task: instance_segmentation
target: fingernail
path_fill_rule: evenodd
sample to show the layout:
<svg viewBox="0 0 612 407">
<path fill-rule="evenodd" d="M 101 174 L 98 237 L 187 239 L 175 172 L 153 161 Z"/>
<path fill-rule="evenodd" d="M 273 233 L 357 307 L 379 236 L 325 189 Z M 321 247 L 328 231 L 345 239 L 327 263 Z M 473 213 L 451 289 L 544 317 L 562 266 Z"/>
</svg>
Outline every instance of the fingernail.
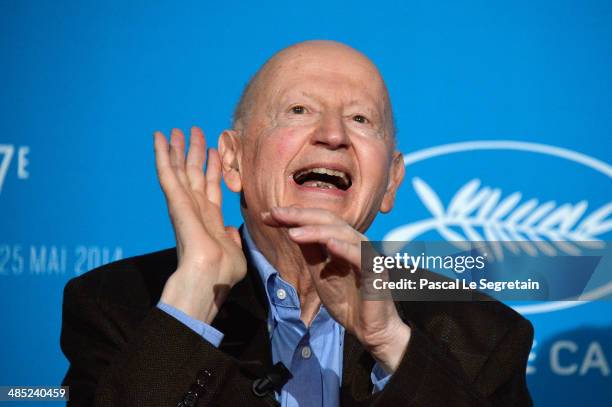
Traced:
<svg viewBox="0 0 612 407">
<path fill-rule="evenodd" d="M 304 230 L 300 228 L 291 228 L 293 229 L 289 229 L 289 234 L 293 237 L 298 237 L 304 234 Z"/>
</svg>

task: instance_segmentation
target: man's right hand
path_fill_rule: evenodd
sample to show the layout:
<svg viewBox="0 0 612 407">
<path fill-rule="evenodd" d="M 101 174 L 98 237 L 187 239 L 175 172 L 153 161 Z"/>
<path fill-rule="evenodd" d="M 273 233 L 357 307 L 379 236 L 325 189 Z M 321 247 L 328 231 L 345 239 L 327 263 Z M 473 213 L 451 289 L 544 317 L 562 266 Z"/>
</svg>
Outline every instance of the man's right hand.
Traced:
<svg viewBox="0 0 612 407">
<path fill-rule="evenodd" d="M 206 143 L 203 132 L 194 126 L 191 130 L 190 147 L 185 160 L 185 139 L 181 130 L 173 129 L 169 146 L 164 134 L 155 131 L 155 152 L 158 177 L 166 199 L 176 238 L 178 262 L 178 268 L 167 281 L 161 297 L 161 301 L 176 308 L 197 319 L 210 324 L 224 301 L 231 287 L 246 276 L 246 261 L 241 248 L 240 236 L 236 228 L 224 226 L 221 208 L 221 164 L 218 152 L 213 148 L 209 148 L 207 167 L 205 173 L 203 168 L 206 157 Z"/>
</svg>

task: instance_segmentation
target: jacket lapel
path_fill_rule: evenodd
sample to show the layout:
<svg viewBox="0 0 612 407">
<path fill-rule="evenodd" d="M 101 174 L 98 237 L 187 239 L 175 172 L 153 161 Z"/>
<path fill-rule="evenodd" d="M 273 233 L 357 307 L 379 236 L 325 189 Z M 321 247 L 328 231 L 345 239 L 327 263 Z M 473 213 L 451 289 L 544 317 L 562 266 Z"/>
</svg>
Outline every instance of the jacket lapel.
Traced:
<svg viewBox="0 0 612 407">
<path fill-rule="evenodd" d="M 259 275 L 253 263 L 244 238 L 241 245 L 247 261 L 247 275 L 231 289 L 226 300 L 222 306 L 212 325 L 225 335 L 220 345 L 220 350 L 236 358 L 241 363 L 241 368 L 255 377 L 259 376 L 272 365 L 271 347 L 267 325 L 268 307 L 266 295 Z"/>
<path fill-rule="evenodd" d="M 341 405 L 352 405 L 357 400 L 366 398 L 371 394 L 372 390 L 370 375 L 375 362 L 371 356 L 363 347 L 356 337 L 349 333 L 345 333 L 344 340 L 342 377 L 341 392 Z"/>
</svg>

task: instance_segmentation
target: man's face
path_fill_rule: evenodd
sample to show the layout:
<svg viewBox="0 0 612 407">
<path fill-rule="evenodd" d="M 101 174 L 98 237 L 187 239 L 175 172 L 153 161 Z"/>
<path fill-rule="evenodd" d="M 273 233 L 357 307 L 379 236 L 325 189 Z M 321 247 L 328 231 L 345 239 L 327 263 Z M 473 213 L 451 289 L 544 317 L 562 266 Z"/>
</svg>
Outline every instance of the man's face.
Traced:
<svg viewBox="0 0 612 407">
<path fill-rule="evenodd" d="M 252 110 L 241 138 L 242 148 L 240 170 L 247 215 L 254 219 L 262 212 L 276 206 L 298 206 L 326 209 L 338 215 L 358 230 L 365 231 L 379 210 L 387 211 L 391 209 L 395 191 L 402 177 L 390 177 L 393 159 L 393 144 L 388 112 L 386 91 L 377 71 L 365 58 L 353 51 L 326 49 L 313 51 L 291 52 L 266 72 L 262 85 L 254 101 Z M 396 159 L 395 166 L 401 165 L 403 170 L 403 163 Z"/>
</svg>

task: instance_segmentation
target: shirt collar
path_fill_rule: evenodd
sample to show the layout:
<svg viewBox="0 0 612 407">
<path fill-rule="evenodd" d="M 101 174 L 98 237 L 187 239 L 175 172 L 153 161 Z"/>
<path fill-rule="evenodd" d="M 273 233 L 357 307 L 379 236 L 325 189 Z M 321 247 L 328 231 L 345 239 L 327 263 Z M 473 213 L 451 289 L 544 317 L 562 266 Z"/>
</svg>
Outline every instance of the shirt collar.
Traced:
<svg viewBox="0 0 612 407">
<path fill-rule="evenodd" d="M 263 254 L 257 247 L 250 234 L 245 223 L 243 229 L 244 240 L 252 260 L 265 289 L 266 295 L 271 311 L 271 315 L 274 319 L 289 320 L 293 320 L 297 323 L 300 317 L 300 306 L 299 297 L 294 287 L 283 279 L 275 268 L 269 262 Z M 316 325 L 324 324 L 332 320 L 330 315 L 323 305 L 312 323 Z M 277 294 L 279 290 L 284 290 L 285 294 L 281 300 Z"/>
<path fill-rule="evenodd" d="M 259 251 L 251 237 L 246 224 L 243 224 L 243 234 L 247 247 L 247 249 L 251 257 L 259 275 L 264 286 L 267 287 L 267 282 L 271 276 L 278 274 L 277 270 L 270 264 L 263 254 Z"/>
<path fill-rule="evenodd" d="M 260 250 L 256 246 L 245 223 L 243 230 L 244 230 L 244 237 L 247 247 L 259 276 L 265 289 L 269 305 L 279 306 L 299 309 L 299 298 L 295 289 L 291 284 L 282 279 L 278 272 L 269 262 Z M 277 290 L 285 290 L 285 296 L 281 299 L 277 294 Z"/>
</svg>

